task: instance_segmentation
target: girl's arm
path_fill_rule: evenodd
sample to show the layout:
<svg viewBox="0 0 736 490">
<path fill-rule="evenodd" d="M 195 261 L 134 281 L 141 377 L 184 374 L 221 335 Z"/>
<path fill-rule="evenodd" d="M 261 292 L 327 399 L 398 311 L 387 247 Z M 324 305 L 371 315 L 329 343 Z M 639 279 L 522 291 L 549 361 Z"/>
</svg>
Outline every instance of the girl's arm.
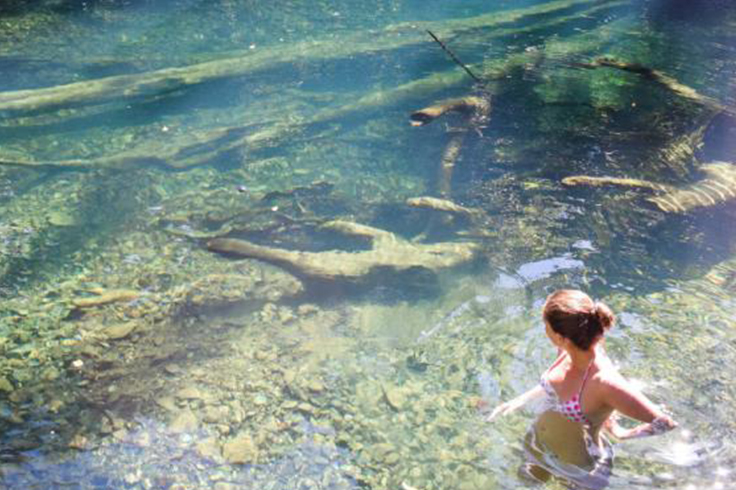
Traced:
<svg viewBox="0 0 736 490">
<path fill-rule="evenodd" d="M 644 423 L 630 429 L 626 429 L 618 425 L 612 415 L 607 428 L 615 438 L 622 439 L 638 438 L 662 434 L 677 427 L 677 423 L 662 411 L 644 395 L 619 375 L 604 381 L 604 398 L 607 404 L 620 413 Z"/>
<path fill-rule="evenodd" d="M 544 396 L 544 390 L 540 384 L 538 384 L 533 388 L 519 396 L 496 407 L 486 419 L 486 421 L 491 421 L 497 417 L 511 413 L 517 410 L 527 403 L 537 398 Z M 568 355 L 562 348 L 558 348 L 558 354 L 556 359 L 546 372 L 550 371 L 561 362 Z"/>
<path fill-rule="evenodd" d="M 544 395 L 544 390 L 540 384 L 519 396 L 496 407 L 486 419 L 486 421 L 491 421 L 497 417 L 511 413 L 517 410 L 527 403 Z"/>
</svg>

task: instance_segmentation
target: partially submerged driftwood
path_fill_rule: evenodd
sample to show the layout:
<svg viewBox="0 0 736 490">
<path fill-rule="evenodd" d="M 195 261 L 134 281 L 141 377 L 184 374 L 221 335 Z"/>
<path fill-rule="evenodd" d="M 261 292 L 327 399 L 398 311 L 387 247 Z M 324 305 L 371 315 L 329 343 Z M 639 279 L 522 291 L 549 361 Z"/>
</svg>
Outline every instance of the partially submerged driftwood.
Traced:
<svg viewBox="0 0 736 490">
<path fill-rule="evenodd" d="M 563 184 L 571 186 L 617 186 L 637 188 L 655 192 L 655 196 L 645 199 L 658 207 L 661 211 L 669 213 L 685 213 L 695 209 L 713 207 L 727 202 L 736 199 L 736 165 L 724 162 L 716 162 L 702 166 L 701 171 L 705 174 L 704 178 L 685 187 L 677 187 L 636 179 L 605 177 L 577 176 L 568 177 L 562 180 Z"/>
<path fill-rule="evenodd" d="M 219 238 L 208 241 L 207 246 L 211 251 L 258 259 L 282 267 L 300 277 L 330 281 L 339 280 L 355 282 L 375 272 L 388 271 L 395 273 L 404 272 L 414 269 L 422 269 L 435 272 L 440 269 L 456 266 L 472 259 L 477 248 L 476 244 L 461 242 L 447 242 L 427 244 L 411 243 L 387 231 L 346 221 L 335 220 L 325 224 L 324 227 L 343 234 L 367 239 L 371 241 L 371 250 L 353 252 L 339 251 L 309 252 L 295 251 L 259 245 L 243 240 L 228 238 Z"/>
</svg>

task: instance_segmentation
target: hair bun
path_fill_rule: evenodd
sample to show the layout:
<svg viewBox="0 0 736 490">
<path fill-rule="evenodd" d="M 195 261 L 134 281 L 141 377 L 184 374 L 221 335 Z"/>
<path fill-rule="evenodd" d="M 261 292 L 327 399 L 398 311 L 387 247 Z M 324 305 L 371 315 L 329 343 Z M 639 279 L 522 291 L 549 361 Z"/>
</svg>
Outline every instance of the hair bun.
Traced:
<svg viewBox="0 0 736 490">
<path fill-rule="evenodd" d="M 543 318 L 555 332 L 570 340 L 578 349 L 587 350 L 613 325 L 614 317 L 610 309 L 603 303 L 593 301 L 587 294 L 578 290 L 558 290 L 549 295 L 543 308 Z"/>
<path fill-rule="evenodd" d="M 610 309 L 607 305 L 601 302 L 595 301 L 593 307 L 591 311 L 591 315 L 601 327 L 601 331 L 609 329 L 613 324 L 615 320 L 614 315 Z"/>
</svg>

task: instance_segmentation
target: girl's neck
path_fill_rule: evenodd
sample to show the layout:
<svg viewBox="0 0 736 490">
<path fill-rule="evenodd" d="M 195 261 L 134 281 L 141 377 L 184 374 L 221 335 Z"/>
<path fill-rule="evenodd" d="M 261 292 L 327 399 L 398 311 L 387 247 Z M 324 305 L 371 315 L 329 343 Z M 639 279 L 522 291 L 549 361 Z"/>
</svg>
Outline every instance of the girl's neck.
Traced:
<svg viewBox="0 0 736 490">
<path fill-rule="evenodd" d="M 585 351 L 572 347 L 566 350 L 571 362 L 571 368 L 582 372 L 588 369 L 588 368 L 595 360 L 597 353 L 597 346 L 592 346 L 589 350 Z"/>
</svg>

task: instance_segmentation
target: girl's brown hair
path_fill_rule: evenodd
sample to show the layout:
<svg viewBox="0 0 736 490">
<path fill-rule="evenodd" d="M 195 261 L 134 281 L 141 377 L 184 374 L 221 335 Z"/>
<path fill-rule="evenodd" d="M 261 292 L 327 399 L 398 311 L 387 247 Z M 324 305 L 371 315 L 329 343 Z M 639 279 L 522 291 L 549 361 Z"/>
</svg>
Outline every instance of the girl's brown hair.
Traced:
<svg viewBox="0 0 736 490">
<path fill-rule="evenodd" d="M 594 301 L 584 292 L 577 290 L 559 290 L 548 296 L 543 309 L 543 318 L 555 332 L 570 340 L 577 347 L 582 350 L 588 350 L 594 342 L 600 336 L 614 324 L 615 317 L 609 307 L 603 303 Z"/>
</svg>

